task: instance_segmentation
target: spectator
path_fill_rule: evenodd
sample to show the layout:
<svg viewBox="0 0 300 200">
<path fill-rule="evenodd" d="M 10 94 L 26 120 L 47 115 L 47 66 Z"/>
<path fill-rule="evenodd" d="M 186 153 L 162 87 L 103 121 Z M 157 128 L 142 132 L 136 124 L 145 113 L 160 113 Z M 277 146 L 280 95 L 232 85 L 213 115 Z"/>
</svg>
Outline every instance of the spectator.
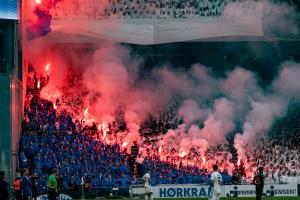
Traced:
<svg viewBox="0 0 300 200">
<path fill-rule="evenodd" d="M 29 177 L 29 170 L 26 168 L 24 168 L 22 172 L 21 184 L 22 198 L 24 200 L 30 200 L 32 197 L 32 183 Z"/>
<path fill-rule="evenodd" d="M 21 179 L 20 175 L 17 175 L 13 185 L 14 189 L 15 196 L 16 200 L 22 200 L 21 189 Z"/>
<path fill-rule="evenodd" d="M 232 178 L 232 184 L 236 184 L 234 185 L 239 184 L 240 184 L 240 177 L 238 175 L 237 171 L 234 171 Z"/>
<path fill-rule="evenodd" d="M 58 169 L 54 168 L 53 170 L 52 168 L 52 172 L 48 179 L 47 185 L 48 199 L 51 200 L 56 200 L 58 191 L 57 183 L 57 179 L 59 175 L 59 173 Z"/>
<path fill-rule="evenodd" d="M 5 180 L 5 173 L 4 171 L 0 171 L 0 195 L 1 193 L 0 198 L 0 200 L 8 200 L 9 198 L 9 194 L 8 189 L 9 185 L 8 184 Z"/>
<path fill-rule="evenodd" d="M 33 176 L 31 176 L 30 180 L 32 184 L 32 199 L 34 200 L 39 196 L 39 192 L 38 189 L 39 183 L 38 178 L 39 180 L 38 174 L 35 172 Z"/>
</svg>

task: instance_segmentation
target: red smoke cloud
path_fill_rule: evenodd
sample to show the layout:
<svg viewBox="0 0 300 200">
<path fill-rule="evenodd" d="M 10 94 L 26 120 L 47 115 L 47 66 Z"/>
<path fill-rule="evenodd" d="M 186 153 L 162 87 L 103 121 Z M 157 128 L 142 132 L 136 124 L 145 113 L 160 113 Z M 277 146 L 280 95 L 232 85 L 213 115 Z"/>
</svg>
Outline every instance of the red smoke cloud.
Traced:
<svg viewBox="0 0 300 200">
<path fill-rule="evenodd" d="M 57 110 L 65 109 L 71 113 L 74 119 L 83 119 L 88 123 L 97 122 L 100 127 L 102 139 L 110 143 L 111 141 L 107 133 L 107 124 L 115 120 L 116 113 L 122 110 L 127 124 L 128 131 L 123 134 L 119 142 L 123 148 L 131 146 L 134 141 L 141 141 L 139 131 L 141 124 L 150 114 L 157 116 L 170 104 L 173 96 L 179 95 L 183 99 L 183 103 L 179 106 L 178 112 L 184 123 L 175 130 L 169 130 L 160 142 L 159 149 L 163 158 L 170 149 L 170 142 L 177 151 L 179 156 L 184 157 L 192 151 L 196 151 L 203 156 L 208 147 L 226 142 L 225 137 L 236 129 L 236 122 L 243 124 L 243 133 L 236 136 L 235 144 L 241 160 L 244 153 L 253 143 L 255 139 L 266 132 L 271 126 L 276 117 L 285 114 L 289 101 L 293 98 L 299 100 L 300 87 L 298 81 L 300 76 L 299 67 L 296 63 L 287 63 L 283 64 L 279 77 L 272 83 L 270 92 L 260 88 L 253 73 L 238 67 L 226 75 L 223 79 L 214 77 L 208 68 L 199 64 L 194 64 L 188 72 L 179 72 L 168 66 L 161 68 L 155 68 L 148 74 L 153 80 L 141 80 L 138 74 L 143 61 L 139 59 L 131 57 L 128 49 L 115 44 L 105 43 L 94 44 L 91 48 L 85 49 L 79 44 L 72 45 L 68 44 L 55 44 L 47 39 L 24 44 L 26 55 L 41 76 L 50 77 L 46 85 L 41 85 L 41 96 L 55 103 L 56 99 L 64 98 L 66 102 L 73 102 L 76 98 L 79 105 L 58 105 L 54 104 Z M 70 16 L 76 15 L 74 7 L 81 5 L 74 5 L 67 1 L 62 1 L 61 6 L 70 7 Z M 28 19 L 34 20 L 35 17 L 32 10 L 28 10 Z M 199 122 L 203 122 L 203 127 L 199 127 Z M 203 160 L 200 162 L 205 164 L 209 160 Z"/>
</svg>

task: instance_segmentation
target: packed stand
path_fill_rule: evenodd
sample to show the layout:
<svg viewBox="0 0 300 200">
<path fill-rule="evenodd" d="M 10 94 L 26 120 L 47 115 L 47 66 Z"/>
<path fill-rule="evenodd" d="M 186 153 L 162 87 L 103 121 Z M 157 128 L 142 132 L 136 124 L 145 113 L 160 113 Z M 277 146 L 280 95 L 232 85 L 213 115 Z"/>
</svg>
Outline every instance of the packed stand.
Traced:
<svg viewBox="0 0 300 200">
<path fill-rule="evenodd" d="M 200 155 L 195 151 L 191 151 L 185 155 L 180 155 L 178 149 L 171 148 L 167 149 L 160 149 L 159 144 L 160 135 L 157 140 L 146 138 L 144 142 L 140 147 L 140 153 L 136 161 L 141 165 L 140 169 L 142 174 L 148 169 L 150 168 L 153 175 L 152 180 L 152 185 L 165 184 L 200 184 L 205 185 L 209 184 L 209 178 L 213 164 L 217 164 L 219 166 L 223 179 L 223 184 L 231 184 L 231 176 L 234 165 L 232 162 L 232 155 L 228 150 L 227 145 L 218 145 L 208 149 L 205 155 Z"/>
<path fill-rule="evenodd" d="M 253 171 L 257 170 L 257 166 L 265 166 L 266 183 L 271 184 L 280 184 L 293 183 L 297 182 L 297 176 L 300 176 L 300 161 L 299 150 L 300 150 L 298 142 L 300 138 L 300 132 L 294 132 L 292 131 L 287 135 L 281 133 L 278 135 L 272 136 L 272 138 L 263 138 L 258 141 L 256 146 L 251 153 L 246 153 L 241 162 L 243 163 L 244 169 L 243 177 L 254 178 L 252 177 Z"/>
<path fill-rule="evenodd" d="M 32 174 L 36 175 L 39 184 L 38 193 L 42 195 L 45 191 L 46 180 L 51 169 L 57 167 L 62 175 L 62 188 L 75 188 L 80 186 L 82 177 L 86 178 L 91 183 L 90 187 L 110 187 L 115 186 L 124 187 L 128 187 L 129 184 L 140 183 L 133 175 L 132 158 L 127 153 L 127 149 L 121 148 L 118 142 L 122 134 L 117 121 L 108 125 L 105 141 L 103 130 L 98 130 L 96 123 L 90 126 L 84 125 L 83 120 L 73 120 L 74 113 L 69 113 L 66 109 L 60 108 L 60 104 L 67 104 L 68 98 L 73 95 L 67 91 L 62 100 L 58 100 L 54 103 L 44 99 L 40 98 L 40 90 L 47 83 L 42 81 L 43 77 L 39 76 L 32 68 L 28 74 L 27 85 L 27 93 L 24 112 L 25 118 L 23 125 L 23 132 L 20 143 L 21 149 L 20 155 L 21 167 L 29 167 Z M 177 113 L 178 101 L 174 101 L 175 103 L 169 107 L 166 111 L 161 113 L 159 119 L 161 126 L 157 125 L 151 130 L 151 134 L 141 134 L 145 136 L 143 142 L 139 144 L 141 153 L 137 160 L 141 161 L 141 154 L 146 161 L 141 163 L 141 171 L 143 171 L 152 164 L 158 163 L 155 168 L 153 182 L 154 185 L 162 183 L 198 183 L 207 184 L 209 172 L 208 169 L 199 170 L 199 166 L 188 167 L 187 161 L 179 157 L 175 158 L 176 151 L 169 152 L 169 156 L 163 160 L 159 160 L 158 148 L 157 144 L 167 129 L 176 128 L 178 124 Z M 209 161 L 210 156 L 215 159 L 213 155 L 218 149 L 213 150 L 206 155 L 206 159 Z M 180 180 L 170 177 L 170 169 L 172 176 L 180 174 Z M 118 114 L 121 122 L 122 116 L 122 111 Z M 198 172 L 201 172 L 201 178 L 197 177 Z M 230 177 L 224 168 L 224 174 Z"/>
<path fill-rule="evenodd" d="M 261 16 L 262 6 L 256 2 L 259 1 L 243 0 L 109 0 L 105 1 L 101 0 L 88 1 L 84 0 L 73 0 L 73 4 L 61 1 L 55 1 L 57 2 L 50 11 L 50 12 L 54 19 L 74 18 L 103 19 L 154 19 L 193 19 L 202 18 L 229 17 L 252 16 Z M 285 3 L 300 10 L 298 0 L 281 1 L 283 0 L 271 0 L 272 3 L 279 4 Z M 224 9 L 227 5 L 228 9 Z"/>
<path fill-rule="evenodd" d="M 157 118 L 153 117 L 146 121 L 141 131 L 142 140 L 139 144 L 139 153 L 136 161 L 132 158 L 127 148 L 122 146 L 122 138 L 126 133 L 126 124 L 121 125 L 124 117 L 122 112 L 115 114 L 118 116 L 116 122 L 107 125 L 106 129 L 98 129 L 98 124 L 86 125 L 83 119 L 75 119 L 76 114 L 68 112 L 62 105 L 68 103 L 73 104 L 72 92 L 67 90 L 62 99 L 58 99 L 53 103 L 40 97 L 40 91 L 47 83 L 47 77 L 40 76 L 30 67 L 27 80 L 27 92 L 24 109 L 23 133 L 20 142 L 20 164 L 22 169 L 28 167 L 35 186 L 36 194 L 45 194 L 46 181 L 52 168 L 59 168 L 61 178 L 59 183 L 62 190 L 73 188 L 77 190 L 83 183 L 88 188 L 107 188 L 103 190 L 95 190 L 95 193 L 108 194 L 113 187 L 127 188 L 132 184 L 138 184 L 142 183 L 134 175 L 134 162 L 137 162 L 138 174 L 142 174 L 150 167 L 152 178 L 152 185 L 165 184 L 208 184 L 212 166 L 217 163 L 223 178 L 223 184 L 251 184 L 257 166 L 265 166 L 268 183 L 286 183 L 294 181 L 299 172 L 300 163 L 299 158 L 299 132 L 292 132 L 289 136 L 283 138 L 282 134 L 276 135 L 271 139 L 265 138 L 260 141 L 252 153 L 246 154 L 239 164 L 235 162 L 228 144 L 217 145 L 209 148 L 203 153 L 195 149 L 183 155 L 179 154 L 179 149 L 173 148 L 172 141 L 167 141 L 171 144 L 161 148 L 162 139 L 168 129 L 175 129 L 181 123 L 178 118 L 176 110 L 180 104 L 180 100 L 176 100 L 170 107 Z M 75 106 L 82 106 L 80 102 Z"/>
<path fill-rule="evenodd" d="M 141 130 L 140 130 L 143 136 L 147 136 L 155 137 L 164 134 L 170 129 L 175 129 L 179 126 L 178 125 L 182 124 L 182 120 L 179 119 L 178 114 L 177 112 L 181 102 L 181 99 L 178 97 L 174 97 L 171 104 L 168 107 L 168 108 L 160 113 L 159 116 L 149 116 L 148 119 L 143 122 L 141 126 Z"/>
<path fill-rule="evenodd" d="M 237 4 L 232 9 L 243 10 L 247 13 L 240 13 L 244 15 L 249 14 L 253 15 L 254 13 L 247 12 L 254 9 L 255 4 L 251 3 L 248 1 L 243 2 L 238 0 L 187 0 L 183 1 L 179 0 L 159 0 L 161 1 L 153 0 L 108 0 L 110 1 L 95 0 L 93 4 L 89 1 L 81 0 L 76 0 L 71 6 L 69 3 L 59 2 L 56 5 L 51 11 L 52 15 L 55 19 L 61 19 L 71 17 L 76 17 L 94 19 L 117 18 L 132 19 L 147 18 L 170 19 L 198 18 L 217 17 L 222 16 L 224 7 L 233 2 Z M 224 16 L 229 16 L 231 13 L 224 13 Z"/>
</svg>

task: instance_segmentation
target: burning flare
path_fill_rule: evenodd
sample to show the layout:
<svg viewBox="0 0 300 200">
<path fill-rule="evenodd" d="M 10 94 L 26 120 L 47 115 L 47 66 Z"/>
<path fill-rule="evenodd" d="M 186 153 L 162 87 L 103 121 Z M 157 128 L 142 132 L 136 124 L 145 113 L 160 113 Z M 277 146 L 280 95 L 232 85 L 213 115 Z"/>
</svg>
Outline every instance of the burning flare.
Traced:
<svg viewBox="0 0 300 200">
<path fill-rule="evenodd" d="M 206 159 L 204 158 L 202 158 L 203 163 L 205 166 L 206 162 Z"/>
<path fill-rule="evenodd" d="M 88 113 L 88 108 L 86 108 L 84 112 L 84 116 L 86 116 Z"/>
<path fill-rule="evenodd" d="M 186 152 L 183 152 L 179 153 L 179 155 L 182 159 L 186 154 Z"/>
<path fill-rule="evenodd" d="M 101 126 L 103 133 L 103 140 L 105 140 L 107 131 L 108 131 L 108 129 L 105 122 L 103 122 Z"/>
<path fill-rule="evenodd" d="M 51 70 L 50 69 L 51 64 L 47 63 L 45 67 L 45 70 L 47 71 Z"/>
<path fill-rule="evenodd" d="M 126 147 L 128 144 L 128 142 L 123 142 L 122 147 Z"/>
</svg>

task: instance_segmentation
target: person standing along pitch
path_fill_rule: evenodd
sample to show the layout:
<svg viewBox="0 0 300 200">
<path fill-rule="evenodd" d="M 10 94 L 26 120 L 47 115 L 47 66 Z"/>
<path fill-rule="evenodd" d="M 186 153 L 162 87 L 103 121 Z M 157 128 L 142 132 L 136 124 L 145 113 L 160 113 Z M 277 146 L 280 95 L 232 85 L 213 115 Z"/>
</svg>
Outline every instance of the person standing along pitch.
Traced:
<svg viewBox="0 0 300 200">
<path fill-rule="evenodd" d="M 0 171 L 0 200 L 7 200 L 9 199 L 9 195 L 8 188 L 9 187 L 8 183 L 4 180 L 5 178 L 5 173 L 4 171 Z"/>
<path fill-rule="evenodd" d="M 221 187 L 223 182 L 221 174 L 218 171 L 218 166 L 216 165 L 214 165 L 213 168 L 214 171 L 213 172 L 211 175 L 210 181 L 211 193 L 209 200 L 219 200 L 221 192 Z"/>
<path fill-rule="evenodd" d="M 48 199 L 51 200 L 56 200 L 57 198 L 58 191 L 57 184 L 57 180 L 59 173 L 58 169 L 54 168 L 53 170 L 52 168 L 52 174 L 50 175 L 48 179 L 47 186 Z"/>
<path fill-rule="evenodd" d="M 254 178 L 253 183 L 255 184 L 256 192 L 256 200 L 261 200 L 263 193 L 264 184 L 264 180 L 263 167 L 259 167 L 259 171 L 257 175 Z"/>
<path fill-rule="evenodd" d="M 145 193 L 145 200 L 148 200 L 150 197 L 150 200 L 153 200 L 153 196 L 151 184 L 151 180 L 150 169 L 148 169 L 146 174 L 142 177 L 142 182 L 144 183 Z"/>
</svg>

